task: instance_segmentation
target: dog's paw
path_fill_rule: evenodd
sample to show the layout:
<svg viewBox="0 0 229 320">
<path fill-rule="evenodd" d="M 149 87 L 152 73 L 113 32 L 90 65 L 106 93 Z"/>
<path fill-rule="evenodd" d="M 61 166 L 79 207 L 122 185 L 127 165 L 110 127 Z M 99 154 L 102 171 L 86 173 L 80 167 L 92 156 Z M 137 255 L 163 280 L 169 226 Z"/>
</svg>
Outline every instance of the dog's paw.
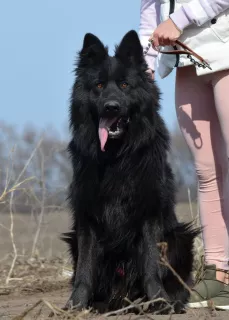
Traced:
<svg viewBox="0 0 229 320">
<path fill-rule="evenodd" d="M 72 303 L 70 299 L 69 299 L 65 306 L 60 309 L 67 312 L 68 311 L 74 311 L 74 310 L 78 311 L 82 311 L 84 309 L 77 306 L 75 307 L 72 306 Z M 51 312 L 48 317 L 50 318 L 54 316 L 55 315 L 54 312 Z"/>
<path fill-rule="evenodd" d="M 68 310 L 74 311 L 72 310 L 79 311 L 83 311 L 81 310 L 86 309 L 87 305 L 82 303 L 78 298 L 71 295 L 71 297 L 70 298 L 62 309 L 65 311 L 70 311 Z"/>
<path fill-rule="evenodd" d="M 81 284 L 74 288 L 70 297 L 64 308 L 67 310 L 73 310 L 82 311 L 82 310 L 87 308 L 88 307 L 89 297 L 89 290 L 86 285 L 82 284 Z"/>
<path fill-rule="evenodd" d="M 183 303 L 179 301 L 178 301 L 174 303 L 174 313 L 177 314 L 181 314 L 186 313 L 185 307 Z"/>
<path fill-rule="evenodd" d="M 158 302 L 154 302 L 151 304 L 149 309 L 151 313 L 156 314 L 165 315 L 173 313 L 173 309 L 172 305 L 171 305 L 168 303 L 161 301 L 156 301 Z"/>
</svg>

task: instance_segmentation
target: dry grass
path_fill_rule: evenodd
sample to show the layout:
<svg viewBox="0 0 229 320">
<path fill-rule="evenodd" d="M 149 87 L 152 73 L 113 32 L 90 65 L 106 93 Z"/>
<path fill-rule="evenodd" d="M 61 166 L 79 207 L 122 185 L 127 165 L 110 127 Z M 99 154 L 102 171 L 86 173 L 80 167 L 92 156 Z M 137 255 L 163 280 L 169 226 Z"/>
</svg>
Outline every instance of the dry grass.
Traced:
<svg viewBox="0 0 229 320">
<path fill-rule="evenodd" d="M 42 222 L 39 240 L 37 244 L 36 255 L 42 258 L 46 258 L 61 257 L 66 256 L 66 245 L 59 238 L 61 232 L 67 231 L 69 226 L 69 217 L 67 212 L 62 212 L 56 211 L 44 215 L 44 218 Z M 34 235 L 37 229 L 37 220 L 36 216 L 32 215 L 16 213 L 14 215 L 14 239 L 17 246 L 18 254 L 20 256 L 30 256 L 31 252 Z M 10 253 L 12 253 L 12 245 L 11 240 L 7 229 L 1 229 L 0 234 L 0 262 Z M 6 213 L 0 213 L 0 222 L 6 226 L 10 226 L 10 215 Z"/>
</svg>

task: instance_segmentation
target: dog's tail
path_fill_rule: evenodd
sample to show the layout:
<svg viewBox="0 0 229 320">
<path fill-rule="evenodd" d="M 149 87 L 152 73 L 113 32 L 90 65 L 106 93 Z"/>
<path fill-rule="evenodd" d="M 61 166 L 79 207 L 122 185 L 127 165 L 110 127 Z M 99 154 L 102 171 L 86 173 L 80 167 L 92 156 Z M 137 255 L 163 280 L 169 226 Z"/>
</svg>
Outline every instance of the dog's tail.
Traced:
<svg viewBox="0 0 229 320">
<path fill-rule="evenodd" d="M 173 231 L 166 234 L 166 237 L 171 237 L 173 234 L 172 239 L 174 236 L 174 240 L 181 239 L 185 242 L 183 242 L 184 246 L 187 242 L 187 245 L 190 241 L 194 241 L 194 240 L 202 231 L 202 227 L 195 227 L 193 222 L 183 223 L 184 222 L 179 222 L 175 228 L 174 227 Z"/>
<path fill-rule="evenodd" d="M 67 233 L 62 233 L 59 238 L 61 240 L 69 244 L 72 243 L 73 237 L 74 237 L 74 233 L 72 232 L 65 232 Z"/>
<path fill-rule="evenodd" d="M 72 232 L 62 233 L 59 238 L 63 241 L 67 243 L 69 248 L 69 250 L 71 254 L 73 259 L 76 260 L 76 258 L 78 255 L 78 243 L 76 235 L 74 231 L 70 231 Z"/>
<path fill-rule="evenodd" d="M 165 241 L 168 245 L 167 250 L 167 258 L 169 263 L 173 268 L 181 277 L 189 274 L 192 270 L 194 259 L 194 241 L 196 237 L 200 235 L 202 228 L 194 227 L 193 222 L 189 223 L 180 223 L 172 230 L 165 235 Z"/>
<path fill-rule="evenodd" d="M 175 249 L 180 249 L 182 248 L 191 252 L 193 247 L 195 238 L 200 235 L 202 231 L 202 227 L 195 227 L 193 223 L 189 222 L 190 223 L 178 223 L 177 226 L 170 231 L 165 234 L 165 242 L 167 242 L 168 246 L 168 252 L 172 251 Z M 178 255 L 180 255 L 180 254 L 179 250 L 176 250 Z"/>
</svg>

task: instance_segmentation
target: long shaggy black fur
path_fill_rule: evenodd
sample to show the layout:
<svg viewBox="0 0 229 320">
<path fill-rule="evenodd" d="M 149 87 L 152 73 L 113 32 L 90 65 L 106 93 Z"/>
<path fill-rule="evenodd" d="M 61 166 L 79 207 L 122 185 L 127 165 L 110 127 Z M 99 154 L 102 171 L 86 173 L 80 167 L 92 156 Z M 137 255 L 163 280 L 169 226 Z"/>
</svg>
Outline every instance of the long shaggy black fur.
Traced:
<svg viewBox="0 0 229 320">
<path fill-rule="evenodd" d="M 74 269 L 74 275 L 72 281 L 73 289 L 68 305 L 87 307 L 101 302 L 107 304 L 109 309 L 122 307 L 125 295 L 131 300 L 141 297 L 150 300 L 160 296 L 175 305 L 175 311 L 179 312 L 189 297 L 189 293 L 171 272 L 160 264 L 160 253 L 157 244 L 161 242 L 168 242 L 168 258 L 171 265 L 185 282 L 189 281 L 193 260 L 193 241 L 198 232 L 188 224 L 179 223 L 175 215 L 175 194 L 174 177 L 167 159 L 170 142 L 168 131 L 159 113 L 159 92 L 157 86 L 149 77 L 140 42 L 136 31 L 130 31 L 124 37 L 112 57 L 108 55 L 108 51 L 97 37 L 91 34 L 86 34 L 75 72 L 76 77 L 71 96 L 70 119 L 72 139 L 69 145 L 69 151 L 72 159 L 73 177 L 69 192 L 69 197 L 73 220 L 72 231 L 63 235 L 63 239 L 69 243 Z M 106 141 L 105 150 L 101 150 L 101 137 L 99 137 L 99 127 L 102 119 L 113 119 L 113 117 L 127 119 L 121 135 L 114 139 L 109 136 Z M 152 308 L 158 308 L 157 304 Z"/>
</svg>

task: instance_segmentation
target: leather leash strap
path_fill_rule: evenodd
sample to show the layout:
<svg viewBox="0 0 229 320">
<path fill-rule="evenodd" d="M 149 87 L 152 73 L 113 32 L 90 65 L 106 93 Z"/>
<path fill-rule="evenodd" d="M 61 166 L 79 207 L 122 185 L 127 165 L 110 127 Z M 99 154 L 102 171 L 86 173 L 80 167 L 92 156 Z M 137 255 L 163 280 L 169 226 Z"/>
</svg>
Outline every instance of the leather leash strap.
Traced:
<svg viewBox="0 0 229 320">
<path fill-rule="evenodd" d="M 191 55 L 198 59 L 201 63 L 210 69 L 211 69 L 210 66 L 207 61 L 203 60 L 205 59 L 199 55 L 191 49 L 189 47 L 178 40 L 177 40 L 174 42 L 185 50 L 177 50 L 163 51 L 155 47 L 153 48 L 159 52 L 165 54 L 186 54 Z M 151 43 L 152 45 L 152 42 Z"/>
</svg>

